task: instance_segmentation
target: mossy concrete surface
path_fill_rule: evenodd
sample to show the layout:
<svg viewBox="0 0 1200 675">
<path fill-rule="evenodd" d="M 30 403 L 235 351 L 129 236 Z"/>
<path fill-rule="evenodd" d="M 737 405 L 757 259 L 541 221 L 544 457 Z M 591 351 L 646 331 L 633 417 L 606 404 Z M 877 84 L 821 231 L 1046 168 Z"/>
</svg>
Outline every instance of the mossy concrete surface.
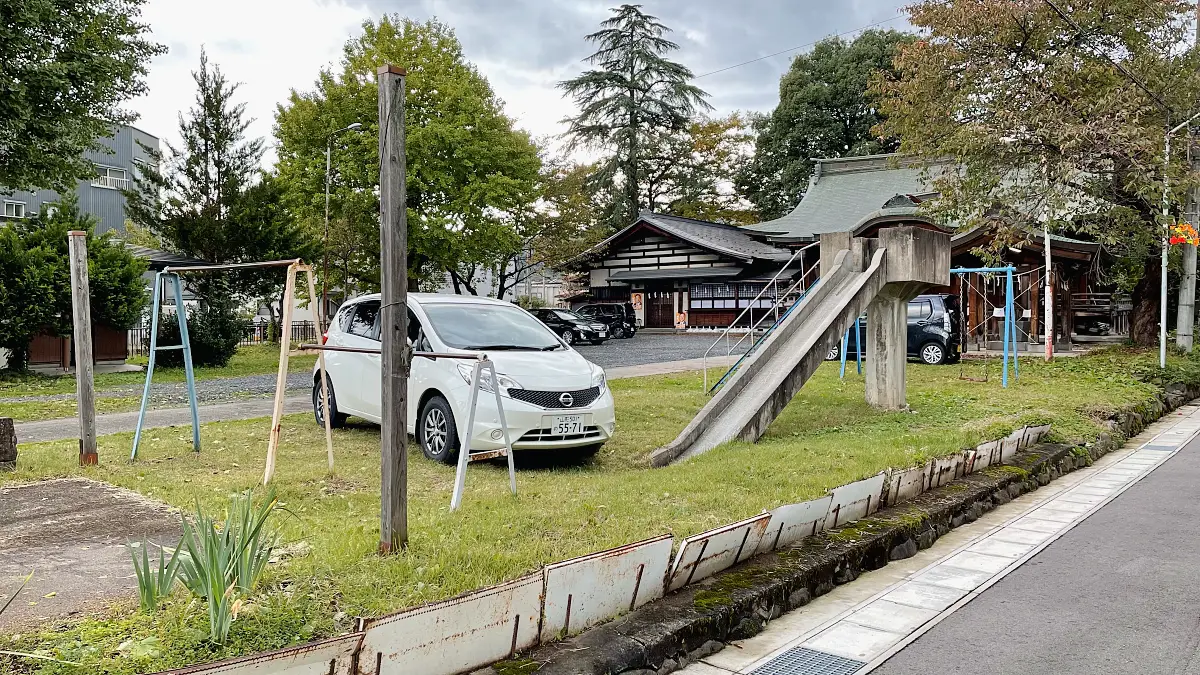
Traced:
<svg viewBox="0 0 1200 675">
<path fill-rule="evenodd" d="M 930 546 L 941 536 L 995 508 L 1079 468 L 1120 447 L 1124 440 L 1139 433 L 1146 425 L 1189 400 L 1200 397 L 1200 388 L 1171 386 L 1151 405 L 1121 410 L 1108 421 L 1112 431 L 1085 445 L 1054 443 L 1040 444 L 1014 456 L 1009 464 L 990 467 L 838 529 L 809 537 L 793 548 L 762 555 L 615 620 L 568 639 L 539 648 L 516 661 L 501 663 L 478 673 L 536 672 L 540 675 L 666 674 L 715 651 L 728 641 L 753 636 L 768 621 L 797 608 L 868 571 L 882 568 L 891 560 L 902 559 Z"/>
</svg>

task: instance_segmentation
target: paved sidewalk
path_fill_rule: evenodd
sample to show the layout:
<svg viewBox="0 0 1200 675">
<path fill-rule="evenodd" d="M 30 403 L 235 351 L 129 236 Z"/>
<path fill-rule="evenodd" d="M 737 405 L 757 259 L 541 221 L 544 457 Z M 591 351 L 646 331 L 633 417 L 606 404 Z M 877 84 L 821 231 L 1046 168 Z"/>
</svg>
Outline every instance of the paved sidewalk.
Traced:
<svg viewBox="0 0 1200 675">
<path fill-rule="evenodd" d="M 250 419 L 271 416 L 274 399 L 266 398 L 210 405 L 200 405 L 198 409 L 201 423 Z M 75 417 L 34 422 L 17 423 L 16 431 L 19 444 L 78 438 L 78 421 Z M 702 361 L 698 359 L 677 361 L 611 368 L 606 370 L 610 380 L 700 370 Z M 155 428 L 191 425 L 190 409 L 186 407 L 147 410 L 145 428 Z M 97 414 L 97 436 L 124 432 L 134 432 L 139 412 Z M 285 414 L 303 413 L 311 410 L 310 396 L 306 394 L 285 398 Z M 729 366 L 738 358 L 734 356 L 708 359 L 709 367 Z"/>
<path fill-rule="evenodd" d="M 773 622 L 758 636 L 738 643 L 681 671 L 690 675 L 756 674 L 761 675 L 880 673 L 1200 673 L 1185 668 L 1200 639 L 1195 607 L 1200 605 L 1200 545 L 1200 505 L 1186 496 L 1200 477 L 1200 440 L 1190 440 L 1200 428 L 1200 406 L 1188 406 L 1157 422 L 1124 448 L 949 533 L 928 550 L 870 573 Z"/>
</svg>

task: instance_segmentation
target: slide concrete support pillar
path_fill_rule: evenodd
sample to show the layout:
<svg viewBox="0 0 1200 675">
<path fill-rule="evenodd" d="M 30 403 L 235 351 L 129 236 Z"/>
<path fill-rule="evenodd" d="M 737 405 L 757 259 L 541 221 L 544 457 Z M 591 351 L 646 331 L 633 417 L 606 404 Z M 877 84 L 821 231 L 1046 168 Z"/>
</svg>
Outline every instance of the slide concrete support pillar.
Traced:
<svg viewBox="0 0 1200 675">
<path fill-rule="evenodd" d="M 869 318 L 866 324 L 866 351 L 870 356 L 865 363 L 865 392 L 867 403 L 876 408 L 888 410 L 903 409 L 906 405 L 906 391 L 905 376 L 907 349 L 907 314 L 908 298 L 898 294 L 887 287 L 870 303 L 867 312 Z"/>
</svg>

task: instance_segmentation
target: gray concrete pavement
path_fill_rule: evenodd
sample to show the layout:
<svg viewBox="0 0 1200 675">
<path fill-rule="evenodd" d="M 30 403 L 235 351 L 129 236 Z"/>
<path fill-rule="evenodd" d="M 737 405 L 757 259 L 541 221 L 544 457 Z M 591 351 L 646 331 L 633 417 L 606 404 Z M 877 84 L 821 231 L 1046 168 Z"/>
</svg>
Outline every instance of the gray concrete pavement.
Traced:
<svg viewBox="0 0 1200 675">
<path fill-rule="evenodd" d="M 945 673 L 1025 674 L 1029 673 L 1086 674 L 1200 673 L 1200 500 L 1195 499 L 1195 487 L 1200 480 L 1200 439 L 1195 439 L 1171 459 L 975 599 L 946 618 L 873 672 L 882 675 Z"/>
</svg>

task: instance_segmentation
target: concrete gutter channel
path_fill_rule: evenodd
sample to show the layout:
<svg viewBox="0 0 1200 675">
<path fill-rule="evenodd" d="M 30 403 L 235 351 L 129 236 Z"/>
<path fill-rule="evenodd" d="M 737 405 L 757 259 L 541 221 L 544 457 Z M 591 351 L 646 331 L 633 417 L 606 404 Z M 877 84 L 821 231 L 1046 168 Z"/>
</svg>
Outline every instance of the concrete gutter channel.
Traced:
<svg viewBox="0 0 1200 675">
<path fill-rule="evenodd" d="M 570 638 L 543 646 L 521 657 L 476 671 L 474 675 L 509 675 L 533 673 L 540 675 L 664 675 L 723 649 L 728 641 L 746 639 L 760 632 L 768 622 L 869 571 L 885 567 L 889 561 L 909 558 L 961 524 L 972 522 L 994 508 L 1089 464 L 1117 448 L 1159 417 L 1200 396 L 1200 386 L 1170 385 L 1148 406 L 1129 407 L 1113 415 L 1097 441 L 1081 445 L 1050 443 L 1036 445 L 1014 456 L 1009 464 L 992 466 L 833 530 L 807 537 L 795 548 L 761 555 L 614 620 Z"/>
</svg>

